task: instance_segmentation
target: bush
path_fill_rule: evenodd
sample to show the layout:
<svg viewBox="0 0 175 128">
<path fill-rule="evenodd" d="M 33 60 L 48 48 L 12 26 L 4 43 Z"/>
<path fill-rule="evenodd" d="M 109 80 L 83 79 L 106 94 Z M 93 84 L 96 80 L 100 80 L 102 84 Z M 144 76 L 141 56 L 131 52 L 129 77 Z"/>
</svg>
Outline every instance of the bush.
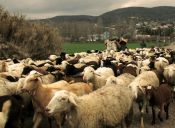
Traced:
<svg viewBox="0 0 175 128">
<path fill-rule="evenodd" d="M 43 23 L 39 23 L 28 21 L 25 20 L 24 16 L 10 15 L 9 12 L 0 7 L 0 57 L 3 58 L 9 58 L 16 57 L 21 59 L 22 58 L 30 57 L 34 59 L 45 59 L 51 54 L 59 54 L 61 49 L 61 38 L 57 29 Z"/>
</svg>

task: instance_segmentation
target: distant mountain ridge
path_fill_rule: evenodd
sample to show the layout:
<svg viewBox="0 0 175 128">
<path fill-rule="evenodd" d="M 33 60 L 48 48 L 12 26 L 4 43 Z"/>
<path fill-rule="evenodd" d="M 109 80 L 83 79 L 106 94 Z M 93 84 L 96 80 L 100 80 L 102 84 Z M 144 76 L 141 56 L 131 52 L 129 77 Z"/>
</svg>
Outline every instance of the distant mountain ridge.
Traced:
<svg viewBox="0 0 175 128">
<path fill-rule="evenodd" d="M 122 20 L 126 20 L 131 17 L 136 17 L 140 18 L 144 20 L 149 20 L 170 22 L 174 22 L 175 20 L 175 7 L 169 6 L 160 6 L 158 7 L 149 8 L 147 7 L 131 7 L 118 9 L 111 11 L 110 11 L 98 16 L 80 15 L 61 16 L 57 16 L 50 18 L 46 19 L 42 19 L 42 21 L 50 21 L 59 23 L 66 22 L 77 22 L 81 21 L 88 22 L 93 22 L 95 23 L 100 20 L 104 25 L 108 25 L 116 22 Z"/>
</svg>

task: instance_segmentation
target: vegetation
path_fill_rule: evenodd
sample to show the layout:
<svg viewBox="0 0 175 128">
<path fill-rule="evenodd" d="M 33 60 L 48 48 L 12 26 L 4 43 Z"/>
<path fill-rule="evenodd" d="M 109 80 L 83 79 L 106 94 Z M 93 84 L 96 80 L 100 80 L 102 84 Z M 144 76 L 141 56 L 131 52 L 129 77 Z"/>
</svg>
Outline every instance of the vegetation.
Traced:
<svg viewBox="0 0 175 128">
<path fill-rule="evenodd" d="M 122 37 L 127 38 L 131 40 L 135 40 L 136 34 L 142 34 L 153 35 L 154 37 L 151 39 L 155 40 L 156 38 L 155 36 L 167 36 L 167 39 L 169 38 L 168 36 L 173 36 L 173 29 L 175 25 L 175 7 L 162 6 L 162 7 L 147 8 L 141 7 L 133 7 L 118 9 L 108 12 L 98 16 L 88 16 L 84 15 L 68 16 L 57 16 L 52 18 L 40 20 L 51 24 L 52 24 L 57 27 L 61 30 L 60 33 L 63 38 L 68 42 L 85 41 L 98 41 L 109 38 L 118 37 Z M 140 27 L 136 26 L 136 24 L 142 25 Z M 166 27 L 167 25 L 166 24 L 172 25 L 168 27 Z M 107 35 L 105 34 L 107 31 Z M 149 24 L 144 24 L 147 23 Z"/>
<path fill-rule="evenodd" d="M 100 42 L 89 43 L 81 42 L 72 42 L 74 43 L 66 42 L 68 43 L 64 43 L 62 46 L 62 51 L 66 52 L 67 53 L 72 54 L 76 52 L 81 52 L 89 50 L 105 50 L 105 46 L 104 43 Z M 139 48 L 140 46 L 140 42 L 131 42 L 127 44 L 127 47 L 130 48 Z M 149 47 L 155 46 L 158 44 L 155 42 L 146 42 L 148 48 Z M 162 45 L 164 44 L 159 44 Z"/>
<path fill-rule="evenodd" d="M 58 52 L 60 52 L 61 39 L 58 30 L 48 25 L 39 23 L 31 23 L 27 22 L 23 16 L 12 15 L 7 11 L 0 7 L 0 57 L 3 58 L 14 58 L 12 57 L 18 58 L 22 58 L 31 57 L 34 59 L 43 59 L 47 58 L 50 54 L 58 54 Z"/>
</svg>

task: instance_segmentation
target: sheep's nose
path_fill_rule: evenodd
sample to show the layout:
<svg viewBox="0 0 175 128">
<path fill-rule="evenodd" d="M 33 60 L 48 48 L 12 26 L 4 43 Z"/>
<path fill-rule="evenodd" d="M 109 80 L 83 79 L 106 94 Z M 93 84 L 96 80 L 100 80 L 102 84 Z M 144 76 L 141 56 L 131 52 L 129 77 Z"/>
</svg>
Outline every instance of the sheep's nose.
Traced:
<svg viewBox="0 0 175 128">
<path fill-rule="evenodd" d="M 22 87 L 21 92 L 27 92 L 27 90 L 23 88 Z"/>
<path fill-rule="evenodd" d="M 48 108 L 46 108 L 45 111 L 48 112 L 51 110 Z"/>
</svg>

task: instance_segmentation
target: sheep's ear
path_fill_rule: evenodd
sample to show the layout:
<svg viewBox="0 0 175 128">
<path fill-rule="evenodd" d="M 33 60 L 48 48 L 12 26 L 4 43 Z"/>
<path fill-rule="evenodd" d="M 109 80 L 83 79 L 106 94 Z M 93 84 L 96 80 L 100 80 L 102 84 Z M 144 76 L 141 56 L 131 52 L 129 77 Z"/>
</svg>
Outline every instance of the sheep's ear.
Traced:
<svg viewBox="0 0 175 128">
<path fill-rule="evenodd" d="M 69 102 L 73 104 L 74 106 L 78 106 L 76 102 L 74 97 L 73 96 L 69 96 Z"/>
</svg>

